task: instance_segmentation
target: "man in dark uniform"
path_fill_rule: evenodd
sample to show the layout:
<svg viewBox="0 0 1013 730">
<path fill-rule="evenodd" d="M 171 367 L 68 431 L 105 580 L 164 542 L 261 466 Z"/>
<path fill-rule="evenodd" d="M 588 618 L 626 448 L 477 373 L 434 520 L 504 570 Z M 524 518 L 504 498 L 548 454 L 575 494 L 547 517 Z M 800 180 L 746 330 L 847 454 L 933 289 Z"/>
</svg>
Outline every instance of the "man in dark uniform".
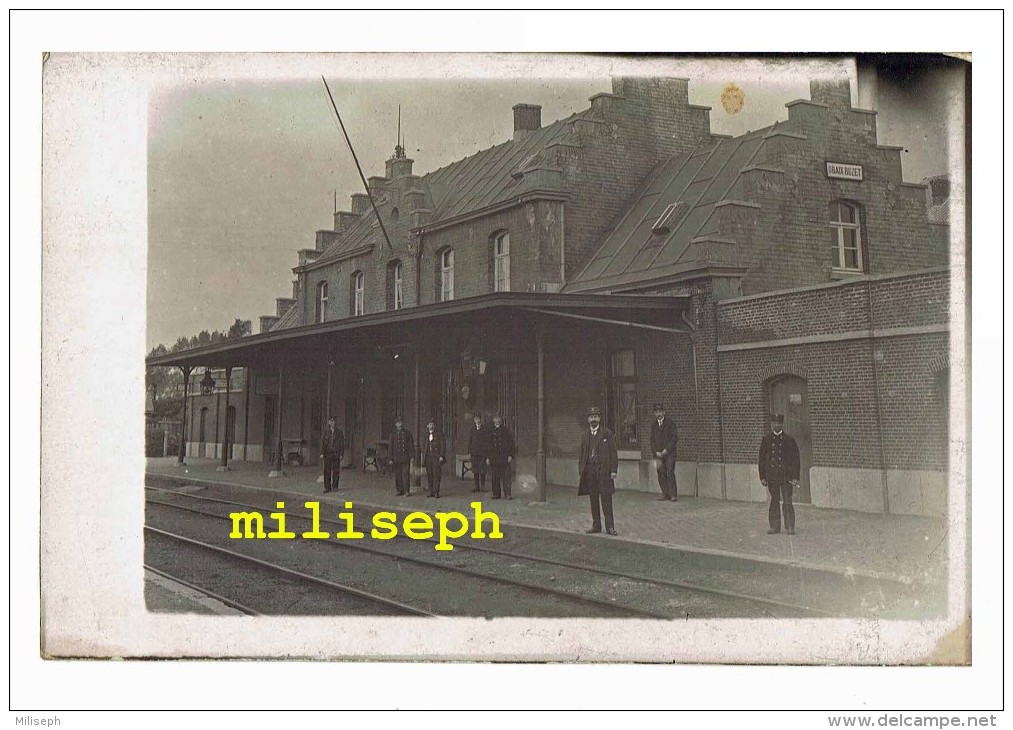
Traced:
<svg viewBox="0 0 1013 730">
<path fill-rule="evenodd" d="M 609 429 L 601 425 L 601 412 L 599 407 L 591 407 L 587 416 L 589 428 L 583 432 L 578 466 L 581 477 L 577 496 L 589 495 L 591 504 L 592 526 L 587 533 L 600 533 L 602 528 L 600 512 L 604 512 L 606 532 L 610 535 L 618 535 L 614 523 L 612 496 L 616 490 L 614 484 L 618 470 L 618 454 L 614 436 Z"/>
<path fill-rule="evenodd" d="M 675 470 L 676 464 L 677 429 L 673 420 L 667 419 L 663 403 L 656 403 L 653 407 L 655 417 L 652 422 L 651 433 L 651 448 L 656 464 L 657 473 L 662 494 L 659 500 L 663 501 L 668 500 L 677 501 L 677 486 Z"/>
<path fill-rule="evenodd" d="M 797 444 L 791 436 L 783 432 L 784 416 L 779 413 L 771 416 L 771 433 L 766 434 L 761 441 L 758 466 L 761 483 L 766 487 L 771 497 L 768 514 L 770 528 L 768 534 L 780 533 L 782 509 L 786 531 L 790 535 L 795 534 L 795 516 L 792 501 L 793 487 L 798 485 L 800 469 L 800 458 Z"/>
<path fill-rule="evenodd" d="M 336 418 L 329 416 L 327 428 L 323 435 L 321 451 L 323 460 L 324 492 L 337 491 L 341 472 L 341 461 L 343 457 L 344 445 L 343 433 L 336 426 Z"/>
<path fill-rule="evenodd" d="M 440 498 L 440 490 L 442 467 L 445 462 L 445 447 L 442 435 L 436 431 L 436 419 L 430 418 L 427 423 L 427 435 L 423 437 L 422 452 L 421 460 L 426 469 L 427 481 L 429 489 L 428 497 Z"/>
<path fill-rule="evenodd" d="M 389 456 L 394 472 L 396 492 L 398 496 L 410 496 L 410 465 L 413 458 L 415 449 L 412 435 L 404 428 L 402 416 L 397 416 L 395 420 L 395 427 L 389 438 Z"/>
<path fill-rule="evenodd" d="M 472 492 L 481 492 L 484 488 L 487 468 L 486 459 L 486 447 L 485 442 L 488 431 L 483 426 L 483 421 L 481 413 L 475 413 L 474 418 L 474 425 L 469 433 L 468 448 L 475 485 Z"/>
<path fill-rule="evenodd" d="M 493 499 L 499 499 L 502 492 L 506 499 L 511 500 L 511 477 L 509 473 L 509 468 L 516 453 L 514 440 L 509 430 L 503 425 L 502 417 L 496 413 L 493 417 L 493 426 L 489 430 L 485 441 L 487 462 L 490 468 Z"/>
</svg>

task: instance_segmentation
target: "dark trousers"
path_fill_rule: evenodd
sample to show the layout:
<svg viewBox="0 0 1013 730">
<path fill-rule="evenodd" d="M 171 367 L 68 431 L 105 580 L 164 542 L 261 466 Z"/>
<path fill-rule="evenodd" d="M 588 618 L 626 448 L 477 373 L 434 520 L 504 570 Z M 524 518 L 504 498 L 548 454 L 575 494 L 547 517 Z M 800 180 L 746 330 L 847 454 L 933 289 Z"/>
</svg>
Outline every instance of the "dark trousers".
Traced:
<svg viewBox="0 0 1013 730">
<path fill-rule="evenodd" d="M 606 529 L 614 529 L 614 518 L 613 511 L 612 494 L 605 494 L 596 490 L 590 493 L 590 500 L 592 520 L 592 529 L 600 531 L 602 526 L 601 521 L 601 512 L 604 511 L 605 523 Z"/>
<path fill-rule="evenodd" d="M 474 480 L 475 490 L 480 491 L 484 488 L 486 479 L 487 466 L 485 462 L 485 457 L 477 455 L 471 455 L 471 466 Z"/>
<path fill-rule="evenodd" d="M 789 482 L 780 483 L 768 482 L 767 488 L 771 497 L 768 514 L 770 528 L 774 530 L 781 530 L 781 512 L 783 511 L 785 529 L 794 530 L 795 524 L 795 515 L 792 500 L 793 485 Z"/>
<path fill-rule="evenodd" d="M 440 492 L 442 469 L 442 465 L 437 461 L 434 463 L 426 463 L 426 471 L 429 493 L 432 496 L 439 496 Z"/>
<path fill-rule="evenodd" d="M 509 471 L 509 465 L 505 463 L 503 464 L 491 463 L 490 468 L 492 493 L 494 497 L 498 497 L 502 495 L 508 497 L 511 495 L 511 485 Z"/>
<path fill-rule="evenodd" d="M 676 454 L 669 454 L 663 457 L 656 458 L 658 479 L 663 495 L 671 499 L 677 499 L 677 488 L 675 468 L 676 468 Z"/>
<path fill-rule="evenodd" d="M 392 467 L 394 471 L 395 483 L 396 491 L 398 495 L 410 493 L 410 462 L 395 462 Z"/>
<path fill-rule="evenodd" d="M 324 483 L 324 490 L 327 491 L 337 490 L 339 483 L 341 471 L 341 457 L 335 454 L 325 454 L 323 455 Z"/>
</svg>

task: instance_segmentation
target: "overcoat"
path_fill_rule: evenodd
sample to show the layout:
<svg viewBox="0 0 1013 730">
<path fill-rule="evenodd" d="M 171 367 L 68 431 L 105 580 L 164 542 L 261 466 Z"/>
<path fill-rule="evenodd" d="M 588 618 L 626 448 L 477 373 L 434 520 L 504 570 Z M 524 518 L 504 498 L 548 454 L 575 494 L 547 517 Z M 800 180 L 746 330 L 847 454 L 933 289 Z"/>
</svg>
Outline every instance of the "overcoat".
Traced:
<svg viewBox="0 0 1013 730">
<path fill-rule="evenodd" d="M 429 466 L 435 466 L 439 464 L 439 459 L 446 459 L 444 439 L 438 431 L 433 433 L 433 438 L 430 442 L 428 431 L 422 437 L 422 464 Z"/>
<path fill-rule="evenodd" d="M 651 424 L 651 451 L 653 455 L 662 451 L 667 451 L 666 456 L 675 456 L 677 443 L 677 430 L 675 422 L 666 415 L 660 428 L 656 418 L 652 418 Z"/>
<path fill-rule="evenodd" d="M 778 434 L 768 433 L 762 438 L 758 460 L 758 468 L 761 481 L 765 481 L 775 484 L 782 484 L 792 480 L 798 480 L 800 472 L 800 456 L 796 441 L 785 432 Z"/>
<path fill-rule="evenodd" d="M 329 429 L 325 429 L 323 434 L 321 450 L 323 454 L 330 456 L 334 456 L 340 459 L 343 455 L 344 449 L 344 440 L 342 431 L 336 427 L 332 434 Z"/>
<path fill-rule="evenodd" d="M 488 433 L 484 441 L 485 454 L 491 465 L 504 465 L 508 463 L 508 457 L 513 457 L 516 453 L 515 445 L 511 432 L 504 426 L 496 427 L 494 426 L 488 429 Z"/>
<path fill-rule="evenodd" d="M 415 457 L 413 439 L 411 434 L 408 430 L 403 428 L 399 430 L 396 427 L 392 432 L 389 441 L 389 457 L 394 464 L 403 464 L 408 463 Z"/>
<path fill-rule="evenodd" d="M 616 488 L 610 474 L 618 472 L 618 456 L 614 435 L 608 427 L 601 426 L 593 437 L 589 428 L 585 430 L 582 436 L 578 466 L 581 476 L 577 495 L 588 495 L 594 492 L 602 494 L 614 494 Z"/>
<path fill-rule="evenodd" d="M 470 431 L 468 441 L 468 453 L 475 459 L 485 456 L 487 449 L 486 444 L 486 440 L 490 427 L 483 424 L 481 428 L 477 428 L 473 425 Z"/>
</svg>

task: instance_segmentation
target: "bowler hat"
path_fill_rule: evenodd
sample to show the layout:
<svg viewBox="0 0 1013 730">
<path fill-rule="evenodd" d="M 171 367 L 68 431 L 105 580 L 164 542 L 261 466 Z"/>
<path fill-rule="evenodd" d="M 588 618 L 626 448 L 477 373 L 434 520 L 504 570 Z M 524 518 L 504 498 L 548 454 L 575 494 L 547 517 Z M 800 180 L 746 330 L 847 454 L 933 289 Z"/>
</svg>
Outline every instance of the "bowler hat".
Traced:
<svg viewBox="0 0 1013 730">
<path fill-rule="evenodd" d="M 784 418 L 783 414 L 772 414 L 770 421 L 776 423 L 784 423 Z"/>
<path fill-rule="evenodd" d="M 593 406 L 588 409 L 587 414 L 589 416 L 595 415 L 600 416 L 601 414 L 601 410 L 598 406 Z"/>
<path fill-rule="evenodd" d="M 429 424 L 434 424 L 434 426 L 436 422 L 435 419 L 436 418 L 431 417 L 426 421 L 427 425 Z"/>
<path fill-rule="evenodd" d="M 397 423 L 399 422 L 403 423 L 403 417 L 399 414 L 397 415 L 396 415 L 394 420 L 396 424 Z"/>
<path fill-rule="evenodd" d="M 659 402 L 653 405 L 653 411 L 664 411 L 665 409 L 664 404 Z"/>
</svg>

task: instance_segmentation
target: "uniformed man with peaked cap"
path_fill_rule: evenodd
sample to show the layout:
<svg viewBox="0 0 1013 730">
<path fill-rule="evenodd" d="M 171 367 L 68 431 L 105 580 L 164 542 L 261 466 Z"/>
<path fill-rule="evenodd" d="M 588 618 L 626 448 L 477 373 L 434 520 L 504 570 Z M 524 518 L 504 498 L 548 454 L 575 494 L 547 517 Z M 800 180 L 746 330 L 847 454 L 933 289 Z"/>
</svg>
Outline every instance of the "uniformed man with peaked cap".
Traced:
<svg viewBox="0 0 1013 730">
<path fill-rule="evenodd" d="M 580 474 L 580 481 L 578 491 L 579 496 L 588 495 L 590 499 L 592 524 L 587 533 L 598 533 L 602 532 L 601 513 L 604 512 L 606 532 L 610 535 L 618 535 L 615 528 L 612 501 L 618 469 L 618 456 L 614 435 L 611 430 L 601 424 L 601 411 L 599 407 L 590 407 L 587 413 L 588 428 L 583 431 L 578 466 Z"/>
<path fill-rule="evenodd" d="M 767 488 L 771 498 L 768 512 L 769 526 L 768 534 L 778 534 L 781 529 L 781 517 L 783 511 L 784 525 L 787 533 L 791 535 L 795 533 L 795 514 L 792 501 L 793 488 L 799 484 L 800 460 L 798 446 L 794 439 L 783 431 L 785 417 L 781 414 L 772 414 L 771 419 L 771 432 L 765 435 L 761 442 L 758 464 L 761 483 Z"/>
</svg>

